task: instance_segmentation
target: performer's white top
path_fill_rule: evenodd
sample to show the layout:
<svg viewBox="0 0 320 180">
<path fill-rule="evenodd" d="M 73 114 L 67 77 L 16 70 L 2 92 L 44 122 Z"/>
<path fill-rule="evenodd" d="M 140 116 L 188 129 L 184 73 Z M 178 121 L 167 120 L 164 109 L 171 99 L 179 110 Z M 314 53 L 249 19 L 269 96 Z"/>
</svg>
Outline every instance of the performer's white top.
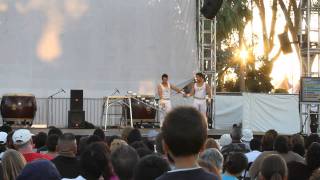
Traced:
<svg viewBox="0 0 320 180">
<path fill-rule="evenodd" d="M 194 86 L 194 98 L 199 99 L 205 99 L 206 97 L 206 83 L 202 83 L 204 84 L 200 87 L 197 86 L 197 83 L 195 83 Z"/>
<path fill-rule="evenodd" d="M 168 83 L 168 87 L 163 86 L 161 82 L 160 85 L 160 86 L 162 90 L 162 95 L 161 99 L 165 100 L 169 100 L 170 99 L 170 95 L 171 91 L 170 83 Z"/>
</svg>

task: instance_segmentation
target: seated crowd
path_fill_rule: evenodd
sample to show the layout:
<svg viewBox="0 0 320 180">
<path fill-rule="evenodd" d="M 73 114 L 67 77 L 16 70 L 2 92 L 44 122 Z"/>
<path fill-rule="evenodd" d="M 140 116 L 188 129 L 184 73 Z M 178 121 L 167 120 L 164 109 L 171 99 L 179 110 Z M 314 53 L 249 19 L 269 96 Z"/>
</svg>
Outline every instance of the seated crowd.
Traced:
<svg viewBox="0 0 320 180">
<path fill-rule="evenodd" d="M 95 129 L 92 135 L 79 137 L 71 133 L 64 133 L 58 128 L 50 127 L 48 133 L 40 132 L 34 136 L 28 129 L 19 129 L 14 131 L 8 126 L 1 126 L 0 131 L 0 179 L 9 180 L 58 180 L 62 179 L 67 180 L 73 179 L 78 180 L 96 180 L 100 179 L 113 180 L 226 180 L 249 179 L 272 180 L 315 180 L 320 179 L 320 137 L 316 134 L 312 134 L 305 138 L 299 134 L 295 134 L 289 137 L 280 135 L 274 130 L 267 131 L 261 140 L 253 137 L 251 129 L 242 129 L 241 125 L 234 125 L 230 133 L 222 135 L 219 140 L 208 138 L 206 120 L 198 111 L 191 107 L 178 107 L 167 114 L 160 133 L 151 129 L 146 137 L 142 137 L 140 130 L 128 127 L 123 130 L 121 137 L 117 136 L 106 137 L 102 129 Z"/>
</svg>

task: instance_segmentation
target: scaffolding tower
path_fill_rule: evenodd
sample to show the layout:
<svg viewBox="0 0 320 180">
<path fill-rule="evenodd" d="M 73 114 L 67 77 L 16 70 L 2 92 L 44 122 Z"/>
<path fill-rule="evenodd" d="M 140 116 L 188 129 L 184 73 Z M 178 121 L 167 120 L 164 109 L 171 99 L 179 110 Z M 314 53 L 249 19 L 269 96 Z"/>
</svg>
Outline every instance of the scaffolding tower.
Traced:
<svg viewBox="0 0 320 180">
<path fill-rule="evenodd" d="M 207 78 L 207 83 L 210 85 L 212 93 L 212 104 L 210 109 L 210 113 L 212 121 L 211 127 L 215 129 L 215 108 L 216 86 L 216 19 L 212 20 L 206 18 L 201 14 L 200 10 L 203 6 L 204 0 L 197 0 L 197 31 L 198 35 L 197 39 L 198 47 L 198 71 L 202 72 Z"/>
<path fill-rule="evenodd" d="M 317 0 L 301 0 L 300 5 L 301 16 L 300 23 L 299 41 L 300 51 L 300 61 L 301 77 L 320 77 L 320 12 L 319 14 L 320 8 L 320 2 Z M 320 103 L 306 102 L 301 102 L 301 100 L 299 104 L 300 110 L 301 128 L 301 132 L 306 133 L 306 134 L 310 132 L 308 128 L 308 124 L 313 123 L 319 124 L 318 115 L 319 117 L 319 112 L 320 108 L 319 107 Z M 312 65 L 317 62 L 318 66 L 317 70 L 312 71 Z"/>
</svg>

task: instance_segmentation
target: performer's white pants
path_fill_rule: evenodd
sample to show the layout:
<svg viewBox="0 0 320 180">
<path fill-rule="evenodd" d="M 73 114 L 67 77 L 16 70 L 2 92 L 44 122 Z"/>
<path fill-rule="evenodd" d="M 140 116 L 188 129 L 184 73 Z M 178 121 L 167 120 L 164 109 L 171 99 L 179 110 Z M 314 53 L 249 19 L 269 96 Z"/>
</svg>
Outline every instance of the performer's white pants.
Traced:
<svg viewBox="0 0 320 180">
<path fill-rule="evenodd" d="M 161 110 L 159 115 L 160 123 L 160 127 L 162 127 L 163 122 L 167 113 L 172 109 L 171 102 L 170 100 L 160 100 L 160 109 L 161 107 L 162 111 Z"/>
<path fill-rule="evenodd" d="M 193 106 L 199 111 L 206 117 L 207 105 L 206 101 L 205 99 L 201 100 L 203 99 L 194 99 Z"/>
</svg>

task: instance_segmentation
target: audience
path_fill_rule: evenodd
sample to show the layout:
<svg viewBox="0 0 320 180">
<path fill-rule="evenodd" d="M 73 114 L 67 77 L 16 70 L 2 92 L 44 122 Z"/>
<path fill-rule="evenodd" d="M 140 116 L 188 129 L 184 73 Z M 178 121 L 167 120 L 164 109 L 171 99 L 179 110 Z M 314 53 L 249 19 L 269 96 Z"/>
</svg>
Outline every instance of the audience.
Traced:
<svg viewBox="0 0 320 180">
<path fill-rule="evenodd" d="M 251 150 L 250 149 L 250 142 L 253 138 L 253 133 L 251 129 L 243 129 L 242 132 L 241 142 L 245 144 L 247 147 L 247 149 Z"/>
<path fill-rule="evenodd" d="M 53 126 L 51 126 L 50 128 L 49 126 L 48 136 L 52 135 L 53 134 L 57 134 L 55 135 L 61 136 L 63 134 L 62 130 Z"/>
<path fill-rule="evenodd" d="M 154 180 L 158 177 L 162 175 L 164 173 L 170 170 L 170 169 L 169 165 L 167 161 L 161 157 L 157 155 L 147 155 L 139 161 L 134 170 L 134 180 Z"/>
<path fill-rule="evenodd" d="M 318 134 L 314 133 L 313 133 L 309 135 L 306 140 L 305 145 L 305 149 L 308 149 L 310 145 L 314 142 L 320 143 L 320 138 Z"/>
<path fill-rule="evenodd" d="M 255 161 L 255 160 L 261 153 L 261 143 L 259 139 L 254 138 L 254 140 L 253 138 L 250 142 L 250 147 L 251 151 L 245 154 L 248 160 L 248 162 L 249 164 Z"/>
<path fill-rule="evenodd" d="M 307 166 L 311 172 L 312 171 L 313 171 L 319 168 L 320 168 L 320 143 L 316 142 L 315 142 L 311 144 L 308 149 L 306 156 L 306 162 Z"/>
<path fill-rule="evenodd" d="M 207 149 L 203 152 L 201 154 L 198 160 L 199 165 L 204 169 L 209 172 L 215 173 L 216 175 L 220 176 L 223 170 L 223 164 L 224 160 L 222 155 L 218 149 L 214 148 L 210 148 L 208 149 Z"/>
<path fill-rule="evenodd" d="M 80 162 L 77 158 L 76 156 L 77 152 L 77 148 L 76 139 L 74 135 L 70 133 L 64 133 L 63 135 L 59 137 L 58 141 L 57 148 L 58 155 L 51 161 L 53 162 L 63 178 L 75 178 L 79 175 L 80 171 Z"/>
<path fill-rule="evenodd" d="M 46 145 L 47 145 L 48 150 L 46 154 L 53 158 L 55 158 L 57 156 L 57 152 L 56 148 L 58 143 L 59 136 L 55 134 L 53 134 L 48 137 Z"/>
<path fill-rule="evenodd" d="M 231 134 L 225 134 L 221 135 L 221 136 L 219 140 L 220 149 L 227 145 L 231 144 L 232 143 L 232 139 L 230 135 Z"/>
<path fill-rule="evenodd" d="M 19 175 L 26 164 L 26 161 L 22 154 L 15 150 L 11 149 L 9 149 L 3 154 L 2 161 L 1 160 L 2 164 L 3 179 L 6 180 L 15 180 L 17 177 Z"/>
<path fill-rule="evenodd" d="M 15 148 L 21 153 L 22 153 L 27 162 L 30 162 L 37 159 L 46 159 L 50 160 L 53 158 L 45 154 L 42 154 L 33 152 L 33 151 L 32 135 L 29 130 L 25 129 L 20 129 L 15 131 L 12 137 Z"/>
<path fill-rule="evenodd" d="M 306 164 L 299 162 L 294 161 L 287 163 L 288 173 L 288 180 L 308 180 L 311 174 L 311 172 L 307 166 Z"/>
<path fill-rule="evenodd" d="M 320 169 L 316 169 L 312 174 L 309 179 L 310 180 L 320 180 Z"/>
<path fill-rule="evenodd" d="M 218 179 L 216 175 L 207 172 L 197 165 L 197 158 L 200 152 L 204 147 L 205 142 L 207 137 L 207 124 L 205 119 L 203 115 L 195 109 L 191 107 L 178 107 L 169 112 L 165 118 L 163 123 L 162 130 L 164 142 L 164 149 L 166 154 L 170 155 L 174 163 L 175 169 L 166 173 L 158 178 L 156 179 L 159 180 L 183 179 L 186 180 L 193 179 L 210 180 L 214 180 Z"/>
<path fill-rule="evenodd" d="M 128 137 L 130 133 L 133 129 L 132 127 L 127 127 L 122 130 L 121 138 L 127 142 L 128 142 Z"/>
<path fill-rule="evenodd" d="M 1 160 L 4 153 L 7 149 L 7 143 L 6 145 L 7 141 L 7 136 L 9 135 L 5 132 L 0 132 L 0 160 Z"/>
<path fill-rule="evenodd" d="M 79 175 L 76 179 L 85 179 L 89 180 L 102 179 L 100 178 L 106 179 L 110 179 L 112 176 L 112 169 L 110 165 L 110 156 L 108 147 L 106 143 L 102 142 L 94 142 L 87 147 L 81 155 L 80 160 L 81 168 L 82 170 Z M 67 177 L 63 179 L 67 180 Z"/>
<path fill-rule="evenodd" d="M 52 162 L 47 160 L 36 160 L 27 164 L 22 170 L 20 174 L 17 178 L 16 180 L 61 180 L 61 177 L 58 171 Z"/>
<path fill-rule="evenodd" d="M 127 145 L 122 145 L 113 152 L 112 151 L 111 158 L 112 164 L 115 172 L 119 178 L 121 180 L 131 180 L 133 177 L 133 170 L 134 168 L 137 164 L 139 160 L 139 157 L 135 149 Z"/>
<path fill-rule="evenodd" d="M 261 143 L 262 151 L 272 151 L 274 147 L 273 148 L 274 142 L 274 141 L 278 135 L 277 131 L 276 131 L 273 129 L 269 130 L 268 130 L 262 138 Z"/>
<path fill-rule="evenodd" d="M 230 152 L 237 152 L 246 153 L 250 151 L 249 147 L 245 144 L 241 142 L 242 135 L 241 128 L 242 127 L 234 126 L 232 130 L 230 135 L 232 139 L 232 143 L 224 146 L 221 148 L 221 152 L 224 156 L 226 158 Z"/>
<path fill-rule="evenodd" d="M 123 145 L 128 145 L 127 142 L 121 139 L 116 139 L 114 140 L 113 140 L 110 146 L 110 148 L 111 154 L 113 152 L 118 148 Z"/>
<path fill-rule="evenodd" d="M 164 152 L 162 142 L 163 144 L 163 136 L 161 131 L 157 136 L 155 140 L 155 148 L 156 152 L 162 155 L 166 154 Z"/>
<path fill-rule="evenodd" d="M 292 151 L 300 155 L 300 156 L 304 157 L 305 153 L 305 145 L 303 136 L 299 134 L 293 134 L 290 139 L 291 144 L 292 148 Z"/>
<path fill-rule="evenodd" d="M 96 128 L 93 134 L 94 135 L 98 136 L 98 138 L 99 136 L 101 140 L 104 141 L 106 140 L 105 134 L 103 130 L 100 128 Z"/>
<path fill-rule="evenodd" d="M 248 161 L 246 157 L 243 153 L 239 152 L 233 152 L 228 155 L 224 165 L 224 169 L 225 171 L 222 175 L 222 180 L 237 180 L 240 175 L 241 177 L 242 172 L 245 170 L 248 165 Z"/>
<path fill-rule="evenodd" d="M 127 140 L 127 141 L 130 146 L 133 142 L 140 141 L 142 140 L 142 136 L 140 131 L 138 130 L 140 129 L 133 129 L 133 131 L 132 129 L 128 135 Z"/>
<path fill-rule="evenodd" d="M 297 154 L 291 151 L 290 150 L 289 145 L 288 138 L 284 136 L 279 136 L 275 139 L 274 146 L 274 151 L 266 151 L 261 153 L 253 163 L 250 169 L 250 177 L 257 177 L 258 173 L 259 173 L 260 167 L 262 162 L 265 157 L 271 154 L 279 154 L 285 161 L 287 163 L 294 161 L 305 163 L 304 158 Z"/>
<path fill-rule="evenodd" d="M 261 166 L 260 179 L 267 180 L 287 180 L 287 168 L 285 160 L 280 156 L 278 155 L 273 154 L 265 157 L 265 158 L 262 162 Z"/>
<path fill-rule="evenodd" d="M 47 137 L 48 137 L 46 133 L 44 132 L 39 132 L 35 137 L 34 139 L 35 149 L 37 149 L 37 152 L 47 151 L 46 143 L 47 141 Z"/>
<path fill-rule="evenodd" d="M 220 150 L 219 144 L 212 138 L 208 138 L 205 143 L 205 149 L 214 148 Z"/>
</svg>

